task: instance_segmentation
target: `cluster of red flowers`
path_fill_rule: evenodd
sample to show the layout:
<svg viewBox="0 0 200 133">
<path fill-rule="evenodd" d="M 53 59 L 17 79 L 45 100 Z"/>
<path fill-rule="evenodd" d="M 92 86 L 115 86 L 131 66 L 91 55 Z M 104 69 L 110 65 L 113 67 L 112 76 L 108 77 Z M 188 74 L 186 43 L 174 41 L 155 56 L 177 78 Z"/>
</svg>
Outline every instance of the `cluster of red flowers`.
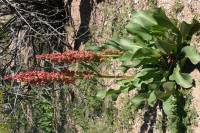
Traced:
<svg viewBox="0 0 200 133">
<path fill-rule="evenodd" d="M 37 60 L 38 59 L 49 60 L 50 62 L 57 63 L 63 62 L 66 63 L 73 63 L 83 61 L 87 62 L 91 62 L 93 59 L 97 59 L 98 58 L 97 54 L 94 53 L 89 51 L 67 51 L 63 53 L 56 53 L 48 54 L 36 55 Z"/>
<path fill-rule="evenodd" d="M 21 82 L 23 82 L 31 84 L 37 84 L 35 85 L 42 84 L 51 83 L 53 81 L 64 82 L 65 84 L 69 84 L 74 83 L 75 80 L 74 75 L 73 73 L 69 73 L 53 72 L 36 71 L 29 71 L 27 72 L 21 72 L 13 76 L 8 76 L 4 77 L 4 80 L 15 80 Z"/>
<path fill-rule="evenodd" d="M 94 74 L 91 72 L 86 72 L 88 71 L 82 72 L 67 71 L 69 70 L 61 72 L 51 72 L 39 71 L 35 71 L 21 72 L 13 76 L 6 76 L 5 75 L 4 80 L 15 80 L 19 82 L 22 82 L 31 84 L 40 85 L 49 83 L 54 82 L 62 82 L 66 84 L 73 84 L 75 81 L 76 75 L 84 79 L 90 79 L 94 77 Z"/>
<path fill-rule="evenodd" d="M 39 71 L 35 71 L 21 72 L 13 76 L 7 76 L 3 79 L 6 80 L 15 80 L 19 82 L 24 82 L 30 84 L 37 84 L 35 85 L 41 84 L 45 84 L 50 83 L 55 81 L 58 82 L 62 82 L 66 84 L 70 84 L 75 82 L 75 79 L 76 77 L 84 79 L 91 79 L 94 77 L 94 73 L 85 71 L 86 72 L 77 72 L 66 70 L 65 71 L 59 72 L 51 72 Z M 88 62 L 90 62 L 95 59 L 100 59 L 101 57 L 96 54 L 92 52 L 86 51 L 67 51 L 63 53 L 56 53 L 48 54 L 36 55 L 36 57 L 37 59 L 48 60 L 51 62 L 56 63 L 62 63 L 60 62 L 69 63 L 74 63 L 83 61 Z"/>
</svg>

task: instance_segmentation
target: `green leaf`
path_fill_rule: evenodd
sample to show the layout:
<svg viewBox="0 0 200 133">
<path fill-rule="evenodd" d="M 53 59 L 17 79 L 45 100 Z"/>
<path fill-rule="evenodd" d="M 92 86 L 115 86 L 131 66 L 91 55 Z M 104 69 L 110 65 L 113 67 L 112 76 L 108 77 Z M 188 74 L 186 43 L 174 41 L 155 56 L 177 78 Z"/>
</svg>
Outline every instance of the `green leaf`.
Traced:
<svg viewBox="0 0 200 133">
<path fill-rule="evenodd" d="M 133 20 L 132 18 L 131 22 L 138 24 L 142 27 L 148 27 L 152 26 L 157 25 L 157 21 L 155 20 L 153 16 L 155 12 L 153 11 L 155 10 L 149 10 L 147 11 L 139 11 L 133 14 Z"/>
<path fill-rule="evenodd" d="M 159 91 L 161 90 L 156 91 L 156 95 L 159 96 L 157 98 L 163 101 L 164 101 L 170 97 L 174 91 L 176 87 L 176 86 L 175 82 L 165 82 L 165 84 L 164 82 L 162 86 L 164 90 L 165 91 Z"/>
<path fill-rule="evenodd" d="M 146 94 L 140 94 L 135 96 L 134 96 L 131 101 L 132 104 L 137 108 L 143 104 L 147 99 L 147 98 Z"/>
<path fill-rule="evenodd" d="M 133 54 L 129 53 L 130 52 L 125 52 L 122 56 L 118 58 L 120 61 L 126 61 L 124 62 L 132 61 L 133 57 Z"/>
<path fill-rule="evenodd" d="M 194 47 L 190 46 L 184 46 L 186 47 L 182 48 L 182 51 L 185 55 L 185 57 L 189 58 L 192 63 L 194 64 L 198 64 L 200 61 L 200 55 Z"/>
<path fill-rule="evenodd" d="M 134 78 L 133 82 L 134 86 L 140 88 L 142 84 L 149 84 L 153 82 L 157 82 L 156 81 L 160 82 L 163 77 L 162 76 L 162 71 L 161 73 L 158 69 L 154 68 L 144 68 L 140 70 L 139 71 Z"/>
<path fill-rule="evenodd" d="M 177 104 L 177 100 L 172 94 L 167 100 L 163 102 L 163 109 L 165 113 L 168 117 L 174 117 L 172 116 L 176 115 Z"/>
<path fill-rule="evenodd" d="M 133 18 L 132 18 L 130 23 L 126 26 L 127 31 L 132 34 L 138 36 L 144 40 L 148 41 L 152 40 L 152 35 L 157 35 L 155 34 L 161 35 L 165 35 L 162 33 L 164 33 L 169 29 L 170 29 L 176 33 L 180 34 L 179 33 L 179 31 L 176 27 L 170 20 L 166 15 L 164 11 L 160 8 L 157 8 L 153 9 L 144 11 L 140 11 L 133 14 Z"/>
<path fill-rule="evenodd" d="M 152 35 L 161 36 L 165 36 L 166 31 L 167 33 L 168 28 L 158 25 L 154 26 L 149 28 L 149 33 Z"/>
<path fill-rule="evenodd" d="M 119 43 L 120 47 L 125 51 L 129 51 L 133 56 L 135 58 L 143 56 L 152 55 L 154 55 L 156 53 L 155 50 L 152 49 L 138 44 L 132 42 L 132 41 L 125 39 L 121 39 Z"/>
<path fill-rule="evenodd" d="M 183 39 L 188 40 L 186 41 L 190 41 L 194 33 L 195 33 L 200 30 L 200 23 L 196 20 L 194 18 L 191 24 L 185 23 L 187 22 L 182 22 L 180 25 L 180 31 L 183 37 Z"/>
<path fill-rule="evenodd" d="M 101 99 L 106 98 L 104 97 L 110 96 L 114 99 L 112 100 L 117 100 L 117 98 L 120 93 L 124 93 L 129 91 L 129 88 L 125 86 L 121 86 L 120 88 L 115 90 L 116 89 L 102 90 L 96 93 L 98 94 L 95 96 Z"/>
<path fill-rule="evenodd" d="M 143 81 L 151 79 L 155 80 L 159 80 L 160 81 L 163 77 L 162 76 L 162 72 L 160 71 L 155 67 L 155 68 L 150 67 L 148 68 L 144 68 L 141 70 L 140 71 L 136 76 L 136 78 L 138 78 L 142 80 Z"/>
<path fill-rule="evenodd" d="M 124 64 L 120 66 L 120 70 L 121 70 L 125 73 L 130 69 L 135 67 L 135 64 L 127 64 L 129 65 Z"/>
<path fill-rule="evenodd" d="M 176 86 L 175 82 L 166 82 L 164 83 L 163 84 L 163 89 L 168 92 L 169 91 L 170 91 L 174 90 Z"/>
<path fill-rule="evenodd" d="M 148 74 L 154 73 L 154 72 L 158 70 L 155 68 L 144 68 L 138 72 L 136 76 L 138 78 L 146 76 Z"/>
<path fill-rule="evenodd" d="M 106 97 L 107 91 L 108 90 L 100 90 L 102 91 L 98 91 L 96 97 L 102 99 Z"/>
<path fill-rule="evenodd" d="M 104 46 L 104 48 L 108 49 L 111 48 L 112 49 L 123 50 L 119 45 L 119 40 L 121 39 L 116 38 L 118 39 L 115 38 L 107 42 Z"/>
<path fill-rule="evenodd" d="M 178 64 L 175 69 L 174 67 L 174 69 L 173 74 L 168 78 L 171 80 L 177 81 L 175 82 L 184 88 L 188 88 L 192 87 L 192 83 L 193 81 L 190 75 L 188 74 L 182 73 L 180 72 L 180 68 Z"/>
<path fill-rule="evenodd" d="M 136 50 L 138 51 L 135 51 L 133 58 L 139 58 L 146 57 L 159 58 L 160 56 L 160 55 L 159 51 L 158 51 L 154 49 L 149 48 L 145 47 L 147 48 L 143 48 Z"/>
<path fill-rule="evenodd" d="M 117 90 L 111 89 L 109 89 L 106 94 L 106 96 L 111 96 L 113 98 L 111 99 L 115 101 L 116 99 L 117 101 L 118 96 L 121 92 L 121 89 Z"/>
<path fill-rule="evenodd" d="M 137 36 L 147 41 L 152 40 L 152 36 L 150 35 L 147 27 L 151 27 L 152 26 L 157 25 L 157 23 L 153 17 L 153 16 L 152 12 L 148 11 L 141 11 L 134 13 L 130 23 L 126 26 L 127 31 L 132 34 Z"/>
<path fill-rule="evenodd" d="M 165 28 L 170 29 L 176 33 L 179 33 L 179 31 L 177 27 L 176 28 L 176 24 L 175 26 L 166 15 L 164 11 L 160 8 L 156 8 L 152 10 L 154 19 L 157 21 L 158 25 L 162 27 L 167 27 Z"/>
<path fill-rule="evenodd" d="M 157 40 L 157 41 L 156 45 L 159 50 L 163 53 L 165 54 L 176 53 L 177 49 L 176 45 L 174 44 L 170 44 L 172 43 L 165 40 Z"/>
<path fill-rule="evenodd" d="M 133 60 L 135 61 L 135 66 L 136 68 L 142 66 L 140 65 L 154 64 L 158 64 L 159 62 L 159 60 L 157 58 L 153 57 L 149 57 L 151 56 L 147 57 L 141 57 Z"/>
<path fill-rule="evenodd" d="M 142 41 L 147 41 L 152 40 L 152 37 L 147 30 L 143 28 L 138 24 L 130 22 L 126 27 L 127 31 L 133 35 L 137 36 L 138 38 L 139 36 L 139 41 L 144 40 Z"/>
<path fill-rule="evenodd" d="M 149 96 L 148 100 L 147 100 L 149 105 L 152 107 L 154 106 L 157 101 L 157 99 L 154 91 L 153 90 Z"/>
<path fill-rule="evenodd" d="M 135 52 L 136 51 L 142 47 L 137 47 L 132 45 L 134 45 L 132 41 L 125 39 L 121 39 L 119 43 L 120 46 L 123 50 L 128 51 L 133 51 L 134 54 Z"/>
<path fill-rule="evenodd" d="M 108 96 L 117 97 L 118 95 L 121 91 L 122 90 L 118 90 L 110 89 L 108 90 L 102 90 L 98 92 L 96 96 L 99 98 L 103 99 L 104 98 Z"/>
</svg>

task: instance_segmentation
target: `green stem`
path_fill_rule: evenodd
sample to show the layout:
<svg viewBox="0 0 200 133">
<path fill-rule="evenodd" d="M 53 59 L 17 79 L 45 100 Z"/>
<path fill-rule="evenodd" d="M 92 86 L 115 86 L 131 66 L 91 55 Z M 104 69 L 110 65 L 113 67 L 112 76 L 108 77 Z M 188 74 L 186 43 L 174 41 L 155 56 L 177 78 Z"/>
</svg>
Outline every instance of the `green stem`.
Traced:
<svg viewBox="0 0 200 133">
<path fill-rule="evenodd" d="M 133 76 L 128 76 L 122 75 L 122 76 L 108 75 L 104 75 L 101 74 L 97 75 L 97 78 L 116 78 L 129 79 L 133 78 Z"/>
<path fill-rule="evenodd" d="M 118 57 L 122 55 L 123 54 L 117 54 L 107 55 L 103 54 L 105 55 L 98 55 L 102 57 L 108 57 L 106 58 L 113 57 Z"/>
</svg>

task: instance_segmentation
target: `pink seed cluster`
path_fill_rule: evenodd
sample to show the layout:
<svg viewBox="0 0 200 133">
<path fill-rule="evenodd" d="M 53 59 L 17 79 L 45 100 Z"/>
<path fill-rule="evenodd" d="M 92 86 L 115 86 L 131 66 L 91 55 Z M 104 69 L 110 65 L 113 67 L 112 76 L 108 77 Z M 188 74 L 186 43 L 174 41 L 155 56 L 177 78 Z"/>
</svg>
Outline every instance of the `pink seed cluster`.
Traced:
<svg viewBox="0 0 200 133">
<path fill-rule="evenodd" d="M 6 76 L 5 75 L 4 80 L 14 80 L 20 82 L 28 83 L 29 84 L 40 85 L 49 83 L 54 82 L 62 82 L 66 84 L 73 84 L 75 81 L 77 75 L 80 78 L 88 80 L 93 78 L 94 77 L 94 73 L 86 71 L 82 72 L 77 72 L 66 70 L 65 71 L 59 72 L 51 72 L 39 71 L 35 71 L 21 72 L 13 76 Z"/>
<path fill-rule="evenodd" d="M 48 54 L 36 55 L 36 58 L 42 60 L 48 60 L 53 63 L 62 63 L 60 62 L 69 63 L 74 63 L 83 61 L 87 62 L 91 62 L 93 60 L 98 58 L 97 54 L 93 53 L 95 52 L 85 51 L 74 51 L 70 50 L 72 51 L 68 51 L 61 53 L 56 53 Z"/>
<path fill-rule="evenodd" d="M 65 84 L 69 84 L 74 83 L 75 80 L 74 75 L 73 73 L 69 73 L 53 72 L 37 71 L 29 71 L 27 72 L 21 72 L 13 76 L 6 76 L 5 75 L 4 80 L 15 80 L 19 82 L 23 82 L 31 84 L 37 84 L 35 85 L 42 84 L 51 83 L 53 81 L 64 82 Z"/>
</svg>

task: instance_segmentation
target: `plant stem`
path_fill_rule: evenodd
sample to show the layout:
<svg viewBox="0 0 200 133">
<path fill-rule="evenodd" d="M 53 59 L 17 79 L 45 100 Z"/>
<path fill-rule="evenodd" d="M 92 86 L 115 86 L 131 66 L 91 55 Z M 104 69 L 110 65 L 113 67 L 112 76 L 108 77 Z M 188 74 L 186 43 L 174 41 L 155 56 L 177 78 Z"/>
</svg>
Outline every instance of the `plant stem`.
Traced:
<svg viewBox="0 0 200 133">
<path fill-rule="evenodd" d="M 122 76 L 108 75 L 104 75 L 101 74 L 97 75 L 97 78 L 117 78 L 130 79 L 134 77 L 135 76 L 128 76 L 122 75 Z"/>
<path fill-rule="evenodd" d="M 113 57 L 118 57 L 122 55 L 121 53 L 119 54 L 114 54 L 108 55 L 104 54 L 100 55 L 102 54 L 98 55 L 101 57 L 108 57 L 106 58 Z"/>
</svg>

